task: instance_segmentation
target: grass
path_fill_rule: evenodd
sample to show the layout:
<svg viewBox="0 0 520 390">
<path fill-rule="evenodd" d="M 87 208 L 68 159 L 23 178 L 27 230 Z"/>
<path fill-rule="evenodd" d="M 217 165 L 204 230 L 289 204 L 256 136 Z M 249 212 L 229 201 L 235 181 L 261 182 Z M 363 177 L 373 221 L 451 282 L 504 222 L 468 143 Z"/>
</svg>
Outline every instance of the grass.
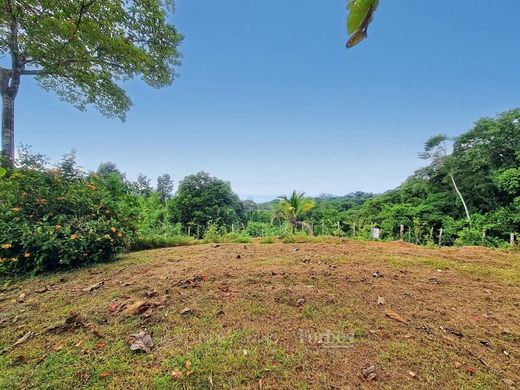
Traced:
<svg viewBox="0 0 520 390">
<path fill-rule="evenodd" d="M 402 243 L 370 243 L 330 238 L 306 243 L 296 242 L 261 245 L 261 239 L 249 244 L 191 245 L 131 253 L 112 263 L 64 273 L 9 281 L 0 288 L 0 351 L 0 389 L 209 389 L 211 380 L 215 389 L 311 389 L 340 388 L 429 389 L 433 388 L 468 389 L 506 389 L 519 384 L 520 348 L 520 254 L 510 251 L 469 248 L 429 249 Z M 155 345 L 149 354 L 130 351 L 127 337 L 144 328 L 152 335 Z M 64 322 L 71 312 L 79 312 L 87 325 L 55 335 L 47 329 Z M 148 302 L 152 307 L 147 313 L 131 314 L 124 309 L 137 300 Z M 366 382 L 361 371 L 368 365 L 376 365 L 377 378 L 374 383 Z M 385 308 L 398 313 L 406 322 L 396 321 L 385 314 Z M 35 335 L 17 347 L 12 345 L 28 331 Z M 91 292 L 83 289 L 100 281 L 105 283 Z M 377 303 L 379 295 L 385 299 L 384 306 Z M 171 376 L 177 371 L 182 374 L 177 380 Z"/>
</svg>

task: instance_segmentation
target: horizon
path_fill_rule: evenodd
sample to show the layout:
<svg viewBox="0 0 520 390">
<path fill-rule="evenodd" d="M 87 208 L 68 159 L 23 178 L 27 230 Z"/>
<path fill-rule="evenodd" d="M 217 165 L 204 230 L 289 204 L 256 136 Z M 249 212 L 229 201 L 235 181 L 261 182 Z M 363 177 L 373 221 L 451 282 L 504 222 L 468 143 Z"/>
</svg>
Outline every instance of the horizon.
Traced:
<svg viewBox="0 0 520 390">
<path fill-rule="evenodd" d="M 23 79 L 16 107 L 16 144 L 25 143 L 54 160 L 73 148 L 77 150 L 78 164 L 93 171 L 104 161 L 112 161 L 132 179 L 141 172 L 153 180 L 162 173 L 170 173 L 176 185 L 185 176 L 202 170 L 231 183 L 234 191 L 243 199 L 261 201 L 289 193 L 294 189 L 315 197 L 321 193 L 346 194 L 357 191 L 380 193 L 396 188 L 424 163 L 417 156 L 427 138 L 442 132 L 454 137 L 470 129 L 477 119 L 515 108 L 520 100 L 520 81 L 516 75 L 520 51 L 519 28 L 516 18 L 520 11 L 520 3 L 511 0 L 503 1 L 503 7 L 489 7 L 488 2 L 475 2 L 471 7 L 445 0 L 434 3 L 381 3 L 367 40 L 351 50 L 346 50 L 345 11 L 343 2 L 289 2 L 238 3 L 228 0 L 219 3 L 176 1 L 176 13 L 169 18 L 186 37 L 181 49 L 184 56 L 179 78 L 170 87 L 154 91 L 139 80 L 124 83 L 134 104 L 125 123 L 103 117 L 91 107 L 84 113 L 42 90 L 29 78 Z"/>
</svg>

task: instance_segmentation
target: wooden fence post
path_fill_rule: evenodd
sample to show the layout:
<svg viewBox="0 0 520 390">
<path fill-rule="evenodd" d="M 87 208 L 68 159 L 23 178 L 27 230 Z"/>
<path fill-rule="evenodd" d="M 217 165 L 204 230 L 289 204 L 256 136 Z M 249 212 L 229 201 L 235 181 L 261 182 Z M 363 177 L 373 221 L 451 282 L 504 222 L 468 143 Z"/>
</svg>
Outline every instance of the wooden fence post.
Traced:
<svg viewBox="0 0 520 390">
<path fill-rule="evenodd" d="M 189 238 L 191 235 L 191 226 L 188 226 L 188 229 L 187 232 Z"/>
<path fill-rule="evenodd" d="M 438 245 L 441 246 L 442 246 L 442 240 L 443 232 L 443 228 L 440 228 L 439 230 L 439 234 Z"/>
<path fill-rule="evenodd" d="M 515 233 L 510 233 L 510 242 L 511 246 L 514 246 L 515 244 Z"/>
<path fill-rule="evenodd" d="M 401 224 L 400 227 L 400 241 L 403 241 L 404 240 L 404 236 L 405 228 L 403 224 Z"/>
</svg>

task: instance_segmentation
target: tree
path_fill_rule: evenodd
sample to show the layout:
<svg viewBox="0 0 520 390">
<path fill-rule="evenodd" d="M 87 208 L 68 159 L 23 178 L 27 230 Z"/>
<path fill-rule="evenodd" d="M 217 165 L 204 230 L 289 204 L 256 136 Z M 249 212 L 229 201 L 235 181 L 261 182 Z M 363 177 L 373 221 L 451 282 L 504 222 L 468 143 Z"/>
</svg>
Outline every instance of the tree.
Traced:
<svg viewBox="0 0 520 390">
<path fill-rule="evenodd" d="M 463 205 L 466 215 L 468 221 L 471 222 L 471 219 L 468 207 L 464 198 L 456 183 L 454 175 L 454 159 L 448 154 L 447 143 L 450 139 L 445 135 L 440 134 L 430 138 L 425 144 L 424 151 L 419 154 L 420 158 L 431 161 L 431 167 L 435 170 L 444 172 L 448 175 L 455 190 Z"/>
<path fill-rule="evenodd" d="M 162 174 L 164 175 L 158 177 L 157 180 L 157 188 L 156 190 L 158 194 L 161 201 L 164 202 L 169 198 L 170 198 L 173 191 L 173 182 L 169 174 Z"/>
<path fill-rule="evenodd" d="M 133 191 L 136 195 L 140 195 L 147 196 L 151 194 L 152 190 L 151 184 L 151 180 L 145 175 L 141 173 L 139 173 L 137 179 L 137 181 L 131 184 Z"/>
<path fill-rule="evenodd" d="M 173 222 L 179 222 L 185 227 L 191 226 L 191 232 L 199 237 L 203 236 L 205 231 L 210 224 L 215 224 L 221 226 L 229 227 L 234 223 L 243 222 L 244 218 L 243 204 L 235 193 L 233 193 L 230 183 L 211 176 L 205 172 L 200 172 L 196 174 L 188 176 L 180 181 L 176 196 L 168 204 L 173 218 Z"/>
<path fill-rule="evenodd" d="M 292 232 L 294 233 L 296 228 L 304 228 L 308 230 L 309 234 L 313 235 L 312 227 L 303 221 L 302 220 L 303 215 L 312 210 L 315 206 L 315 202 L 311 199 L 305 197 L 305 193 L 298 193 L 294 190 L 290 197 L 284 196 L 279 197 L 279 209 L 277 214 L 289 222 L 292 226 Z"/>
<path fill-rule="evenodd" d="M 116 174 L 121 177 L 122 180 L 125 180 L 125 174 L 122 173 L 117 167 L 115 163 L 111 162 L 105 162 L 100 164 L 98 168 L 96 173 L 100 176 L 107 176 L 111 174 Z"/>
<path fill-rule="evenodd" d="M 0 0 L 0 56 L 9 56 L 10 67 L 0 67 L 0 94 L 2 98 L 2 145 L 3 165 L 11 167 L 14 163 L 14 107 L 22 76 L 35 76 L 39 85 L 46 90 L 53 91 L 62 99 L 71 103 L 81 110 L 85 110 L 87 106 L 93 105 L 106 117 L 118 117 L 123 120 L 132 103 L 119 82 L 139 76 L 149 85 L 157 88 L 170 85 L 175 77 L 175 68 L 179 63 L 180 54 L 177 49 L 182 38 L 173 25 L 167 23 L 168 6 L 173 6 L 173 0 L 103 0 L 63 0 L 57 1 L 35 0 Z"/>
</svg>

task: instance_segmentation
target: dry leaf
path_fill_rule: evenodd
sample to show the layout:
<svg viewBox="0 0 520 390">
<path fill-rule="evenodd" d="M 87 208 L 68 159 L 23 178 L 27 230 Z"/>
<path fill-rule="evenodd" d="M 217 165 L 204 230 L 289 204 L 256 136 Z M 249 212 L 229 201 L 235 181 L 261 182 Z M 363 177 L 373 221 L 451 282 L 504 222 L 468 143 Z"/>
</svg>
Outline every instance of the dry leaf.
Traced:
<svg viewBox="0 0 520 390">
<path fill-rule="evenodd" d="M 101 281 L 97 283 L 83 289 L 81 290 L 84 292 L 90 292 L 95 290 L 101 287 L 104 283 L 104 281 Z"/>
<path fill-rule="evenodd" d="M 131 344 L 130 349 L 134 351 L 141 350 L 148 353 L 154 345 L 153 341 L 150 335 L 147 331 L 141 331 L 136 334 L 131 334 L 129 337 Z"/>
<path fill-rule="evenodd" d="M 173 380 L 175 380 L 176 381 L 181 379 L 182 377 L 182 372 L 178 370 L 174 370 L 176 371 L 173 371 L 171 375 Z"/>
<path fill-rule="evenodd" d="M 390 309 L 385 309 L 384 314 L 388 317 L 402 323 L 408 324 L 408 320 L 407 322 L 401 315 Z"/>
<path fill-rule="evenodd" d="M 377 303 L 379 305 L 385 305 L 386 302 L 385 301 L 384 297 L 380 296 L 378 296 Z"/>
<path fill-rule="evenodd" d="M 188 359 L 185 363 L 185 368 L 189 370 L 191 368 L 192 364 L 193 363 L 189 360 Z"/>
<path fill-rule="evenodd" d="M 13 346 L 14 347 L 21 344 L 25 342 L 33 336 L 35 335 L 35 333 L 31 331 L 29 332 L 28 332 L 14 343 Z"/>
<path fill-rule="evenodd" d="M 134 315 L 141 314 L 148 310 L 151 306 L 150 303 L 143 301 L 138 301 L 126 307 L 126 313 L 130 315 Z"/>
<path fill-rule="evenodd" d="M 368 367 L 363 369 L 362 371 L 363 377 L 366 381 L 372 381 L 376 379 L 377 379 L 377 375 L 375 365 L 372 365 Z"/>
<path fill-rule="evenodd" d="M 97 349 L 104 349 L 106 347 L 106 343 L 102 340 L 100 341 L 99 341 L 97 345 Z"/>
</svg>

